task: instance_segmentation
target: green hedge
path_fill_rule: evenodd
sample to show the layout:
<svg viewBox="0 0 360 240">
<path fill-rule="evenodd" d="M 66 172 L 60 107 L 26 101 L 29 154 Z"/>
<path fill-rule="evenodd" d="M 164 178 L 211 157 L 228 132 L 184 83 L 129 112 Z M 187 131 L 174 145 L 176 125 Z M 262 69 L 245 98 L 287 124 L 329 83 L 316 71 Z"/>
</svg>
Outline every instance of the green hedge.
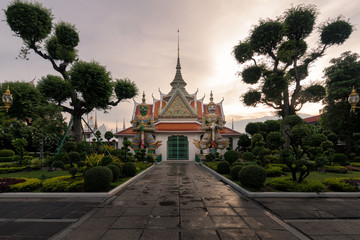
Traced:
<svg viewBox="0 0 360 240">
<path fill-rule="evenodd" d="M 0 174 L 2 174 L 16 172 L 22 171 L 26 169 L 26 166 L 21 166 L 23 167 L 12 167 L 0 168 Z"/>
<path fill-rule="evenodd" d="M 329 188 L 334 191 L 345 192 L 351 192 L 358 191 L 356 181 L 359 181 L 360 183 L 360 178 L 353 178 L 355 179 L 349 178 L 326 178 L 323 182 L 326 186 L 327 184 Z M 355 182 L 355 184 L 351 184 L 351 182 Z"/>
<path fill-rule="evenodd" d="M 32 191 L 39 188 L 42 184 L 41 185 L 41 180 L 36 178 L 21 178 L 26 180 L 25 181 L 25 182 L 20 183 L 12 185 L 10 185 L 10 191 L 17 192 L 27 192 Z"/>
<path fill-rule="evenodd" d="M 348 171 L 345 167 L 341 166 L 325 166 L 325 172 L 330 172 L 335 173 L 346 174 Z"/>
<path fill-rule="evenodd" d="M 13 150 L 9 149 L 3 149 L 1 150 L 0 151 L 0 159 L 3 157 L 12 157 L 16 154 L 15 153 Z"/>
<path fill-rule="evenodd" d="M 326 187 L 322 182 L 314 180 L 305 180 L 304 182 L 300 183 L 295 182 L 290 178 L 274 178 L 266 185 L 271 187 L 276 190 L 286 192 L 321 192 L 326 190 Z"/>
<path fill-rule="evenodd" d="M 266 175 L 268 177 L 278 177 L 282 175 L 283 173 L 282 168 L 280 167 L 275 166 L 271 166 L 265 169 Z"/>
<path fill-rule="evenodd" d="M 81 176 L 74 179 L 70 176 L 61 176 L 59 177 L 55 177 L 44 181 L 43 184 L 42 190 L 46 192 L 70 192 L 83 191 L 84 187 L 84 181 Z"/>
<path fill-rule="evenodd" d="M 13 156 L 9 156 L 7 157 L 0 157 L 0 162 L 10 162 L 14 161 L 15 158 Z"/>
</svg>

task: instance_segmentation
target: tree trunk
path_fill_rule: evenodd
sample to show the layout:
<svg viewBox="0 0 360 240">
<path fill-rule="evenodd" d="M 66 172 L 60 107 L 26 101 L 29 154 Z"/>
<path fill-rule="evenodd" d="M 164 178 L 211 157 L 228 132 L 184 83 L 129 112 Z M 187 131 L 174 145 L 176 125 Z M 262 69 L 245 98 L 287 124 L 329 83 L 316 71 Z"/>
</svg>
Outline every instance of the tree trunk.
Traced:
<svg viewBox="0 0 360 240">
<path fill-rule="evenodd" d="M 283 120 L 288 116 L 290 115 L 290 111 L 289 94 L 288 89 L 289 88 L 285 87 L 284 92 L 284 102 L 282 112 L 282 116 Z M 290 126 L 284 124 L 283 127 L 283 133 L 282 133 L 285 140 L 285 142 L 283 146 L 284 149 L 289 149 L 290 147 L 290 135 L 289 137 L 290 131 Z"/>
<path fill-rule="evenodd" d="M 73 115 L 73 121 L 72 132 L 76 142 L 81 142 L 82 140 L 82 127 L 81 120 L 82 122 L 81 116 Z"/>
</svg>

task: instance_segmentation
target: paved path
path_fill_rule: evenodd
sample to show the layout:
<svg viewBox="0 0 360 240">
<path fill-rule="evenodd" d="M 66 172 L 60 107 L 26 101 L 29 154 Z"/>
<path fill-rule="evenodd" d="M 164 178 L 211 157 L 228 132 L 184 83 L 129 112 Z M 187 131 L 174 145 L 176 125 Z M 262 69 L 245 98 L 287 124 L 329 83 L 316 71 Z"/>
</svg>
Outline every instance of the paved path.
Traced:
<svg viewBox="0 0 360 240">
<path fill-rule="evenodd" d="M 290 229 L 275 217 L 269 214 L 256 204 L 242 197 L 230 188 L 219 181 L 204 169 L 193 162 L 163 162 L 142 178 L 116 195 L 101 207 L 97 208 L 90 217 L 89 215 L 57 235 L 52 239 L 103 239 L 139 239 L 143 240 L 147 239 L 166 240 L 178 239 L 185 240 L 190 239 L 205 240 L 220 239 L 284 239 L 288 240 L 302 238 L 297 231 Z"/>
<path fill-rule="evenodd" d="M 98 198 L 87 198 L 85 199 L 79 198 L 0 198 L 0 239 L 23 240 L 38 239 L 48 239 L 55 234 L 73 223 L 78 221 L 82 216 L 90 211 L 105 199 Z"/>
<path fill-rule="evenodd" d="M 360 198 L 258 198 L 256 200 L 275 214 L 285 222 L 295 227 L 306 234 L 314 240 L 337 239 L 360 240 Z"/>
</svg>

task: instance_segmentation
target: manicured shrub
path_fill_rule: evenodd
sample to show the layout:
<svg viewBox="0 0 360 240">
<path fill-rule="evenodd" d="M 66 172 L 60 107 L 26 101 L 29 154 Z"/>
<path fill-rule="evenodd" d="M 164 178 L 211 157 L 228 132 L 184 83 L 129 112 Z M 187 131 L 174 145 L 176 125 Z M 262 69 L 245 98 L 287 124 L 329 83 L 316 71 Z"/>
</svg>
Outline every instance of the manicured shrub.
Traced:
<svg viewBox="0 0 360 240">
<path fill-rule="evenodd" d="M 347 192 L 357 191 L 357 186 L 353 185 L 348 182 L 344 181 L 349 179 L 343 178 L 327 178 L 322 182 L 326 185 L 328 185 L 329 189 L 334 190 L 332 191 Z"/>
<path fill-rule="evenodd" d="M 325 166 L 325 172 L 330 172 L 335 173 L 346 174 L 348 171 L 345 167 L 341 166 Z"/>
<path fill-rule="evenodd" d="M 352 162 L 350 165 L 354 167 L 360 167 L 360 163 L 356 162 Z"/>
<path fill-rule="evenodd" d="M 66 141 L 63 147 L 64 150 L 69 153 L 73 151 L 76 151 L 77 147 L 77 146 L 76 142 L 70 141 L 67 142 Z"/>
<path fill-rule="evenodd" d="M 67 153 L 63 152 L 62 152 L 60 153 L 59 153 L 53 156 L 52 160 L 55 162 L 56 161 L 61 161 L 65 164 L 68 164 L 69 162 L 69 158 Z"/>
<path fill-rule="evenodd" d="M 124 165 L 122 167 L 122 171 L 123 175 L 130 177 L 135 176 L 136 174 L 136 168 L 135 164 L 131 162 L 126 162 L 128 163 L 124 163 Z"/>
<path fill-rule="evenodd" d="M 265 162 L 272 163 L 278 163 L 279 161 L 279 156 L 271 155 L 268 155 L 264 156 L 264 158 Z"/>
<path fill-rule="evenodd" d="M 245 165 L 243 164 L 245 163 L 241 162 L 235 161 L 237 162 L 232 163 L 231 168 L 238 165 Z"/>
<path fill-rule="evenodd" d="M 113 160 L 111 156 L 107 155 L 108 156 L 104 156 L 101 160 L 101 166 L 106 166 L 113 162 Z"/>
<path fill-rule="evenodd" d="M 353 161 L 356 162 L 360 162 L 360 156 L 356 156 Z"/>
<path fill-rule="evenodd" d="M 70 176 L 59 176 L 61 177 L 56 177 L 48 179 L 46 179 L 43 183 L 43 185 L 42 190 L 46 192 L 65 192 L 67 187 L 69 183 L 65 180 L 71 178 Z"/>
<path fill-rule="evenodd" d="M 42 160 L 38 159 L 39 158 L 35 158 L 30 161 L 30 165 L 31 169 L 41 169 L 43 163 Z"/>
<path fill-rule="evenodd" d="M 234 180 L 239 180 L 238 175 L 240 170 L 242 169 L 243 165 L 237 165 L 233 166 L 230 170 L 231 179 Z"/>
<path fill-rule="evenodd" d="M 266 179 L 266 174 L 265 169 L 257 165 L 247 165 L 249 166 L 244 166 L 239 172 L 239 179 L 242 185 L 246 186 L 247 187 L 251 187 L 260 188 L 264 183 Z"/>
<path fill-rule="evenodd" d="M 112 181 L 114 182 L 119 179 L 120 175 L 120 170 L 116 165 L 110 164 L 105 167 L 107 167 L 112 171 L 113 177 Z"/>
<path fill-rule="evenodd" d="M 224 156 L 224 160 L 229 162 L 231 166 L 235 161 L 237 161 L 239 157 L 239 153 L 237 151 L 233 150 L 228 150 L 230 151 L 225 152 Z"/>
<path fill-rule="evenodd" d="M 276 167 L 281 167 L 282 171 L 285 172 L 289 172 L 290 170 L 288 166 L 284 164 L 277 163 L 273 163 L 272 165 L 271 163 L 271 166 Z"/>
<path fill-rule="evenodd" d="M 217 172 L 221 174 L 229 174 L 230 172 L 230 166 L 229 162 L 225 161 L 222 161 L 218 163 L 217 166 Z"/>
<path fill-rule="evenodd" d="M 56 168 L 60 168 L 63 169 L 64 167 L 64 162 L 63 162 L 59 160 L 55 161 L 54 161 L 52 165 L 52 167 Z"/>
<path fill-rule="evenodd" d="M 278 177 L 282 175 L 283 173 L 282 168 L 280 167 L 275 166 L 271 166 L 265 169 L 266 172 L 266 176 L 269 177 Z"/>
<path fill-rule="evenodd" d="M 26 169 L 26 166 L 22 166 L 20 167 L 12 167 L 0 168 L 0 174 L 2 174 L 16 172 L 22 171 Z"/>
<path fill-rule="evenodd" d="M 72 178 L 76 178 L 75 177 L 78 172 L 78 168 L 71 168 L 70 167 L 69 172 L 72 177 Z"/>
<path fill-rule="evenodd" d="M 36 178 L 27 178 L 26 177 L 25 182 L 18 183 L 13 185 L 10 185 L 10 191 L 17 192 L 27 192 L 32 191 L 38 188 L 42 185 L 41 182 L 41 180 Z"/>
<path fill-rule="evenodd" d="M 0 150 L 0 157 L 12 157 L 16 154 L 15 153 L 13 150 L 9 149 L 4 149 Z"/>
<path fill-rule="evenodd" d="M 84 180 L 82 179 L 80 180 L 78 180 L 71 183 L 66 187 L 66 191 L 69 192 L 83 192 L 84 190 Z"/>
<path fill-rule="evenodd" d="M 69 163 L 72 165 L 74 165 L 74 163 L 78 163 L 81 159 L 81 155 L 77 152 L 73 151 L 68 153 Z"/>
<path fill-rule="evenodd" d="M 25 179 L 19 178 L 0 178 L 0 193 L 5 192 L 11 191 L 10 190 L 10 186 L 15 184 L 25 182 Z"/>
<path fill-rule="evenodd" d="M 106 191 L 110 188 L 110 184 L 113 178 L 111 170 L 107 167 L 103 166 L 98 166 L 93 168 L 92 168 L 85 172 L 84 177 L 84 187 L 85 191 L 90 192 L 99 192 Z"/>
<path fill-rule="evenodd" d="M 291 192 L 295 191 L 296 187 L 296 183 L 294 182 L 289 178 L 273 178 L 268 184 L 267 182 L 267 186 L 269 186 L 275 189 L 275 190 L 287 192 Z"/>
<path fill-rule="evenodd" d="M 9 157 L 0 157 L 0 162 L 10 162 L 15 161 L 15 157 L 18 157 L 16 156 L 13 156 Z"/>
<path fill-rule="evenodd" d="M 360 171 L 360 167 L 348 166 L 344 167 L 349 171 Z"/>
<path fill-rule="evenodd" d="M 118 167 L 120 171 L 120 177 L 122 173 L 122 165 L 120 163 L 116 162 L 112 162 L 111 165 L 114 165 Z"/>
<path fill-rule="evenodd" d="M 242 158 L 246 161 L 254 161 L 255 159 L 255 155 L 251 152 L 244 152 L 242 156 Z"/>
<path fill-rule="evenodd" d="M 347 164 L 346 163 L 347 158 L 345 154 L 339 153 L 337 153 L 333 155 L 332 158 L 332 163 L 334 164 L 338 164 L 343 166 Z"/>
<path fill-rule="evenodd" d="M 326 188 L 326 187 L 322 182 L 314 180 L 308 180 L 303 182 L 299 184 L 298 184 L 297 188 L 299 192 L 321 192 L 325 190 Z"/>
</svg>

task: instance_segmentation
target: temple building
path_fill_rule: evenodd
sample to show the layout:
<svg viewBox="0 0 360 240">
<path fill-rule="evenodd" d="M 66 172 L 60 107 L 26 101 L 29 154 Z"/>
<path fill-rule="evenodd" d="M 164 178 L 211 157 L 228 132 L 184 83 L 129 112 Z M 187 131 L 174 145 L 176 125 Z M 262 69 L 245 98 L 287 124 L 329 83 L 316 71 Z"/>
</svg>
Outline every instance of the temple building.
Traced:
<svg viewBox="0 0 360 240">
<path fill-rule="evenodd" d="M 198 98 L 197 93 L 189 94 L 185 88 L 187 84 L 182 77 L 181 70 L 179 49 L 175 76 L 172 82 L 170 83 L 171 89 L 167 94 L 162 93 L 159 88 L 160 97 L 157 99 L 152 96 L 152 103 L 147 104 L 145 93 L 141 104 L 134 100 L 134 105 L 132 117 L 132 126 L 116 133 L 115 135 L 118 139 L 119 147 L 122 147 L 122 142 L 126 139 L 133 141 L 132 149 L 140 148 L 140 139 L 140 132 L 148 131 L 146 135 L 141 137 L 141 139 L 149 140 L 150 143 L 145 146 L 157 154 L 161 154 L 162 161 L 173 160 L 195 160 L 196 155 L 202 153 L 207 153 L 210 149 L 201 149 L 198 144 L 211 144 L 211 138 L 206 142 L 203 140 L 209 135 L 204 128 L 204 121 L 206 121 L 206 117 L 212 114 L 221 122 L 217 122 L 218 129 L 216 135 L 228 146 L 232 148 L 236 148 L 238 138 L 240 133 L 225 126 L 225 115 L 223 109 L 223 100 L 217 103 L 213 102 L 212 92 L 208 103 L 205 97 Z M 147 127 L 139 126 L 139 120 L 142 121 L 141 119 L 147 119 Z M 224 153 L 226 149 L 217 148 L 217 152 Z M 214 133 L 212 141 L 215 145 Z M 210 108 L 214 112 L 209 114 Z"/>
</svg>

